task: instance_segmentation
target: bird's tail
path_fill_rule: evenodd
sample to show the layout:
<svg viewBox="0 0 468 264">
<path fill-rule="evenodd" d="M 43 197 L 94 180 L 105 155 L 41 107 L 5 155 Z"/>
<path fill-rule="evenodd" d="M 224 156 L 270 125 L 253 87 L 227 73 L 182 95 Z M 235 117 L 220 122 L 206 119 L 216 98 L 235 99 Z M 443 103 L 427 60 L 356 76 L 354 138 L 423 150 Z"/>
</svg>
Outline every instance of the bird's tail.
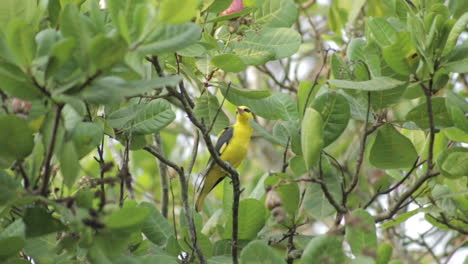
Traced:
<svg viewBox="0 0 468 264">
<path fill-rule="evenodd" d="M 202 190 L 198 196 L 196 201 L 195 208 L 197 212 L 200 212 L 203 207 L 204 201 L 206 197 L 209 192 L 207 191 L 205 191 L 205 185 L 202 189 Z"/>
<path fill-rule="evenodd" d="M 215 165 L 214 167 L 210 169 L 206 176 L 204 177 L 204 181 L 202 189 L 199 194 L 196 201 L 195 208 L 197 212 L 200 212 L 203 207 L 204 201 L 206 197 L 216 185 L 220 182 L 221 182 L 224 177 L 225 173 L 224 172 L 219 166 Z"/>
</svg>

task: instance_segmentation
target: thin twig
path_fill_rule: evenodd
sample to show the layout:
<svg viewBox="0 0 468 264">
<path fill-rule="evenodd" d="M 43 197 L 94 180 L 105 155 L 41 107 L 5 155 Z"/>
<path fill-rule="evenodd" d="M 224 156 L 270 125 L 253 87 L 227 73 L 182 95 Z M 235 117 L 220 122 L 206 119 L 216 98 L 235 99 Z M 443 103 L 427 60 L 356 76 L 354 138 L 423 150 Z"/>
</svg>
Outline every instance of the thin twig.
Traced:
<svg viewBox="0 0 468 264">
<path fill-rule="evenodd" d="M 60 105 L 57 105 L 56 113 L 51 137 L 50 144 L 45 161 L 43 179 L 43 184 L 41 190 L 41 194 L 46 197 L 48 194 L 48 190 L 51 171 L 51 161 L 54 151 L 57 138 L 57 134 L 60 121 L 61 113 L 64 105 L 62 104 L 58 104 Z"/>
<path fill-rule="evenodd" d="M 93 82 L 96 78 L 100 76 L 102 72 L 101 70 L 97 70 L 94 74 L 88 77 L 82 85 L 80 85 L 79 90 L 81 90 L 85 88 Z"/>
<path fill-rule="evenodd" d="M 325 54 L 323 58 L 322 64 L 319 70 L 314 79 L 314 81 L 311 88 L 308 93 L 306 99 L 304 106 L 303 114 L 305 114 L 308 104 L 311 98 L 312 93 L 317 85 L 318 84 L 318 80 L 322 72 L 326 65 L 328 56 L 328 51 L 329 53 L 330 49 L 326 49 L 325 52 Z"/>
<path fill-rule="evenodd" d="M 322 155 L 320 155 L 319 162 L 319 176 L 320 182 L 319 184 L 322 190 L 322 191 L 329 202 L 335 209 L 338 212 L 336 213 L 342 214 L 346 213 L 347 209 L 343 207 L 337 202 L 328 189 L 324 180 L 323 176 L 322 159 Z"/>
<path fill-rule="evenodd" d="M 285 149 L 283 153 L 283 161 L 282 170 L 281 168 L 282 173 L 286 173 L 287 168 L 289 165 L 289 163 L 287 161 L 287 155 L 289 148 L 291 138 L 289 136 L 286 143 Z"/>
<path fill-rule="evenodd" d="M 426 174 L 421 177 L 416 181 L 414 185 L 413 185 L 401 195 L 394 205 L 385 213 L 377 216 L 373 219 L 377 222 L 380 222 L 391 218 L 396 214 L 401 207 L 402 204 L 428 180 L 433 177 L 434 177 L 440 174 L 438 173 L 434 173 L 430 174 Z"/>
<path fill-rule="evenodd" d="M 405 176 L 394 185 L 386 190 L 382 191 L 379 190 L 366 204 L 364 207 L 364 209 L 365 209 L 371 205 L 375 200 L 377 197 L 383 194 L 387 194 L 391 192 L 397 188 L 406 181 L 416 168 L 417 168 L 426 162 L 427 161 L 423 161 L 419 163 L 418 164 L 419 156 L 414 163 L 411 169 L 407 172 Z"/>
<path fill-rule="evenodd" d="M 346 189 L 345 194 L 344 201 L 348 200 L 347 199 L 347 196 L 352 192 L 357 185 L 359 180 L 359 176 L 362 164 L 363 163 L 366 144 L 367 138 L 369 134 L 367 130 L 367 126 L 369 121 L 369 117 L 371 105 L 371 101 L 370 92 L 368 92 L 367 95 L 367 103 L 366 120 L 364 126 L 364 130 L 361 142 L 360 149 L 358 156 L 358 158 L 354 175 L 351 183 L 349 187 Z"/>
<path fill-rule="evenodd" d="M 167 165 L 163 162 L 162 162 L 158 159 L 157 158 L 159 171 L 161 182 L 161 212 L 164 217 L 167 218 L 168 214 L 169 194 L 168 179 L 167 172 Z M 153 135 L 154 143 L 154 150 L 158 152 L 160 155 L 164 155 L 162 141 L 159 132 L 158 132 Z"/>
<path fill-rule="evenodd" d="M 223 99 L 217 110 L 213 119 L 210 125 L 207 130 L 208 133 L 211 133 L 212 130 L 219 115 L 219 114 L 222 110 L 222 108 L 225 102 L 227 96 L 228 96 L 231 86 L 231 82 L 229 82 L 226 89 L 226 93 L 223 97 Z"/>
</svg>

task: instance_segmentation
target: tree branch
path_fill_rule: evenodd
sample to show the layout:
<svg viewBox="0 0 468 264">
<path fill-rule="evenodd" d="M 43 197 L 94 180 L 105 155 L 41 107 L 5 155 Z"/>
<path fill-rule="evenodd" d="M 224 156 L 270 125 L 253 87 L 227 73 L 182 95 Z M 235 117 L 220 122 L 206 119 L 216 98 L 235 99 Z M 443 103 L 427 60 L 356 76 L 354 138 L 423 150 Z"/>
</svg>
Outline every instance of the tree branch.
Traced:
<svg viewBox="0 0 468 264">
<path fill-rule="evenodd" d="M 358 158 L 354 175 L 350 186 L 346 189 L 344 198 L 344 203 L 346 203 L 348 195 L 354 190 L 357 185 L 359 180 L 359 176 L 362 164 L 363 163 L 366 144 L 367 138 L 369 134 L 367 128 L 368 123 L 369 121 L 369 117 L 371 105 L 371 101 L 370 92 L 368 92 L 367 95 L 367 103 L 366 120 L 364 126 L 364 130 L 361 142 L 359 154 Z"/>
<path fill-rule="evenodd" d="M 419 157 L 418 157 L 414 163 L 411 169 L 407 172 L 405 176 L 393 186 L 384 191 L 380 191 L 380 190 L 368 201 L 364 207 L 364 209 L 365 209 L 371 205 L 375 200 L 377 197 L 383 194 L 387 194 L 391 192 L 397 188 L 406 181 L 413 172 L 414 170 L 426 162 L 424 161 L 418 163 Z"/>
<path fill-rule="evenodd" d="M 51 161 L 54 151 L 57 138 L 57 133 L 60 121 L 61 113 L 64 105 L 62 104 L 58 104 L 60 105 L 57 105 L 56 113 L 54 123 L 50 144 L 45 161 L 43 178 L 43 182 L 41 190 L 41 194 L 46 198 L 48 194 L 48 190 L 51 171 Z"/>
<path fill-rule="evenodd" d="M 158 159 L 157 158 L 159 171 L 161 182 L 161 213 L 166 219 L 168 215 L 169 193 L 168 179 L 167 172 L 167 167 L 166 163 L 162 162 Z M 156 151 L 161 155 L 163 155 L 163 146 L 159 132 L 158 132 L 153 135 L 154 141 L 154 151 Z"/>
</svg>

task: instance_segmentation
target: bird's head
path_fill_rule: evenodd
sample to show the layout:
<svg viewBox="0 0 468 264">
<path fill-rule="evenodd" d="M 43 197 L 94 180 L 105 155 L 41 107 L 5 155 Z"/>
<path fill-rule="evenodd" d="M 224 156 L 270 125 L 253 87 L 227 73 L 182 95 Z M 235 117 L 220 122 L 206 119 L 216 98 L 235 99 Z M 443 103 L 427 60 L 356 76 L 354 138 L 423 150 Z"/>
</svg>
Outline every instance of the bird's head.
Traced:
<svg viewBox="0 0 468 264">
<path fill-rule="evenodd" d="M 246 106 L 238 106 L 237 109 L 236 114 L 237 112 L 237 120 L 242 121 L 247 121 L 250 119 L 254 119 L 254 116 L 251 110 Z"/>
</svg>

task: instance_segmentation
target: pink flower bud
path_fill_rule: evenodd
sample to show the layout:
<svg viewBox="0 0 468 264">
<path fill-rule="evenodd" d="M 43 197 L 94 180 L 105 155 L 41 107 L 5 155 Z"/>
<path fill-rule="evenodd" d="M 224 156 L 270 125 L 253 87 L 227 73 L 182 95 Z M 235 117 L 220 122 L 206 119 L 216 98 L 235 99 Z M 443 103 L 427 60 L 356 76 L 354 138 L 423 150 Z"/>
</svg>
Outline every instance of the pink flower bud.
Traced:
<svg viewBox="0 0 468 264">
<path fill-rule="evenodd" d="M 226 15 L 237 12 L 242 11 L 244 8 L 243 4 L 243 0 L 233 0 L 233 1 L 229 7 L 220 14 L 222 15 Z"/>
<path fill-rule="evenodd" d="M 14 113 L 21 114 L 29 114 L 30 111 L 32 106 L 31 102 L 19 99 L 20 98 L 13 98 L 12 103 L 12 108 Z"/>
</svg>

